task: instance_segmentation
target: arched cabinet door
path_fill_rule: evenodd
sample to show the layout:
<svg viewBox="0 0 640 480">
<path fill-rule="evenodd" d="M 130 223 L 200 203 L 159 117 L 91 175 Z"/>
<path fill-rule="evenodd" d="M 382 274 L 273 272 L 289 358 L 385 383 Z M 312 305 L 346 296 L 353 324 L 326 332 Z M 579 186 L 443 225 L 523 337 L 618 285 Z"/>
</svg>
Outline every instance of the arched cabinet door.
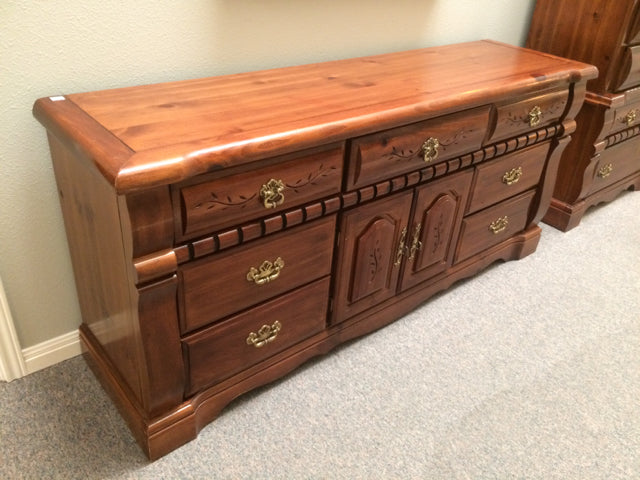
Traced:
<svg viewBox="0 0 640 480">
<path fill-rule="evenodd" d="M 422 186 L 416 189 L 415 212 L 407 234 L 407 250 L 406 263 L 401 284 L 403 290 L 446 271 L 452 264 L 473 174 L 473 170 L 468 170 Z"/>
<path fill-rule="evenodd" d="M 379 303 L 395 295 L 408 237 L 408 225 L 413 195 L 412 190 L 375 201 L 344 213 L 341 221 L 340 234 L 339 257 L 337 267 L 332 323 L 338 323 Z"/>
</svg>

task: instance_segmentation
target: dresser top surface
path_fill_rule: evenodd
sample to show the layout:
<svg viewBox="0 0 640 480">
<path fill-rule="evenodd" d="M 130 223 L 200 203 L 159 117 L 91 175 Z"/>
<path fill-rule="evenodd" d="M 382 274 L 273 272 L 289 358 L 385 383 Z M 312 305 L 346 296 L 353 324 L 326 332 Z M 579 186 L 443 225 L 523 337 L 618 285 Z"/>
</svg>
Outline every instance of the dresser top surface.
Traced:
<svg viewBox="0 0 640 480">
<path fill-rule="evenodd" d="M 475 42 L 321 63 L 215 77 L 43 98 L 36 102 L 33 113 L 54 135 L 92 159 L 103 174 L 120 192 L 182 180 L 197 174 L 372 132 L 513 96 L 595 77 L 598 70 L 586 64 L 491 41 Z"/>
</svg>

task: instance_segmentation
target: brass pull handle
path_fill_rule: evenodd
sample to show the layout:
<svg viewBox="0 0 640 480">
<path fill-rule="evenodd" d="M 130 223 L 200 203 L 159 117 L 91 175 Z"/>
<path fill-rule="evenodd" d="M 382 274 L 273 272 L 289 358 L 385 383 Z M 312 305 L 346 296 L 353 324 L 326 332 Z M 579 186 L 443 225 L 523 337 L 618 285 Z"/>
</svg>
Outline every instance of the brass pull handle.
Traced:
<svg viewBox="0 0 640 480">
<path fill-rule="evenodd" d="M 264 261 L 259 268 L 251 267 L 246 277 L 249 282 L 253 282 L 257 285 L 262 285 L 277 279 L 284 267 L 284 262 L 281 257 L 277 257 L 274 262 Z"/>
<path fill-rule="evenodd" d="M 422 249 L 422 242 L 419 240 L 421 228 L 421 223 L 418 223 L 414 230 L 412 242 L 409 252 L 409 256 L 408 259 L 411 260 L 414 258 L 416 253 Z"/>
<path fill-rule="evenodd" d="M 603 179 L 607 177 L 612 173 L 613 169 L 613 166 L 610 162 L 599 169 L 597 173 L 598 177 L 603 178 Z"/>
<path fill-rule="evenodd" d="M 250 332 L 248 338 L 247 336 L 246 342 L 248 345 L 252 345 L 256 348 L 262 347 L 268 343 L 274 341 L 282 327 L 281 323 L 279 321 L 275 321 L 271 326 L 266 324 L 261 327 L 258 331 L 258 333 Z"/>
<path fill-rule="evenodd" d="M 284 201 L 284 196 L 283 191 L 285 187 L 284 183 L 280 180 L 270 179 L 267 183 L 262 185 L 259 194 L 265 208 L 275 208 L 281 205 Z"/>
<path fill-rule="evenodd" d="M 504 216 L 499 218 L 493 222 L 489 225 L 489 230 L 494 234 L 498 234 L 502 232 L 507 229 L 508 223 L 508 216 Z"/>
<path fill-rule="evenodd" d="M 402 261 L 402 256 L 406 254 L 407 248 L 405 244 L 407 231 L 407 227 L 404 227 L 401 233 L 399 244 L 396 253 L 396 258 L 393 266 L 399 266 Z"/>
<path fill-rule="evenodd" d="M 540 123 L 542 119 L 542 111 L 540 107 L 538 106 L 534 106 L 530 111 L 528 114 L 528 122 L 530 126 L 530 127 L 534 127 L 540 124 Z"/>
<path fill-rule="evenodd" d="M 622 120 L 622 122 L 629 126 L 635 122 L 637 114 L 637 110 L 630 110 Z"/>
<path fill-rule="evenodd" d="M 424 162 L 428 163 L 436 159 L 439 154 L 438 150 L 440 145 L 439 140 L 436 138 L 430 137 L 423 143 L 422 147 Z"/>
<path fill-rule="evenodd" d="M 507 185 L 512 185 L 518 182 L 523 174 L 523 170 L 521 166 L 512 169 L 504 174 L 502 178 L 502 182 Z"/>
</svg>

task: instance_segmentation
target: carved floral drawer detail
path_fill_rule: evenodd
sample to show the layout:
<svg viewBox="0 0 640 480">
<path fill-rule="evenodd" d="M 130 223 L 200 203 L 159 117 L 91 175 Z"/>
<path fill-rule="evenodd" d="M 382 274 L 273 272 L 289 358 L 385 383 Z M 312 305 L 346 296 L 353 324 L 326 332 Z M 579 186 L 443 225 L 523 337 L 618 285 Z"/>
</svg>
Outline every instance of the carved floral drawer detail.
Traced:
<svg viewBox="0 0 640 480">
<path fill-rule="evenodd" d="M 396 320 L 460 279 L 471 277 L 496 260 L 515 260 L 535 252 L 541 232 L 537 224 L 550 202 L 559 157 L 569 140 L 586 82 L 597 74 L 589 65 L 490 41 L 483 41 L 257 72 L 39 99 L 33 113 L 46 126 L 83 316 L 80 335 L 86 355 L 146 454 L 153 460 L 190 441 L 237 396 L 286 375 L 311 358 Z"/>
</svg>

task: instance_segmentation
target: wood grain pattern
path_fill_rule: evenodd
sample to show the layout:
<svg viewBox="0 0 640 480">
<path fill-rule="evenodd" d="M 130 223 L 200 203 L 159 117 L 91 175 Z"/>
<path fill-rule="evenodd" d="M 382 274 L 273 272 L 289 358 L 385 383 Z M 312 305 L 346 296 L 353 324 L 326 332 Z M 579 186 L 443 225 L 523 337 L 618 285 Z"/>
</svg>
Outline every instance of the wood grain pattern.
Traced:
<svg viewBox="0 0 640 480">
<path fill-rule="evenodd" d="M 625 41 L 628 37 L 627 32 L 631 32 L 637 24 L 638 0 L 617 0 L 613 2 L 608 0 L 537 0 L 526 44 L 526 47 L 585 62 L 596 66 L 600 73 L 598 77 L 587 82 L 589 90 L 599 93 L 618 90 L 621 83 L 620 72 L 625 52 Z M 631 39 L 636 36 L 632 32 Z"/>
<path fill-rule="evenodd" d="M 576 130 L 560 161 L 554 192 L 549 211 L 543 220 L 564 232 L 578 225 L 587 208 L 612 197 L 612 185 L 618 185 L 620 191 L 636 187 L 634 178 L 623 178 L 619 175 L 640 176 L 640 166 L 633 161 L 639 154 L 632 148 L 617 147 L 608 153 L 607 149 L 621 140 L 634 137 L 633 130 L 640 120 L 640 89 L 634 88 L 640 84 L 640 5 L 637 0 L 624 0 L 613 2 L 602 0 L 537 0 L 528 37 L 527 47 L 591 63 L 600 69 L 600 76 L 587 82 L 588 90 L 583 108 L 576 116 Z M 615 163 L 617 174 L 603 181 L 597 177 L 597 171 L 602 167 L 599 158 L 602 154 L 608 158 L 608 163 Z M 630 155 L 632 159 L 614 158 L 615 153 Z"/>
<path fill-rule="evenodd" d="M 81 340 L 93 367 L 116 402 L 146 454 L 153 460 L 190 440 L 236 396 L 281 377 L 309 359 L 392 321 L 438 292 L 496 261 L 521 258 L 535 251 L 541 231 L 535 224 L 550 204 L 559 158 L 577 124 L 573 121 L 584 99 L 586 82 L 597 73 L 592 66 L 489 41 L 485 41 L 356 59 L 181 82 L 39 99 L 33 113 L 47 127 L 83 315 Z M 256 188 L 272 181 L 285 185 L 284 203 L 267 208 L 256 198 Z M 599 149 L 631 144 L 639 130 L 626 128 L 600 140 Z M 419 158 L 423 136 L 436 132 L 442 147 L 439 158 Z M 497 216 L 509 216 L 509 227 L 494 234 L 487 226 Z M 399 168 L 388 166 L 389 153 L 415 157 Z M 504 170 L 524 169 L 514 185 L 503 185 Z M 616 115 L 608 115 L 602 124 L 609 127 Z M 598 191 L 598 199 L 610 190 L 606 186 Z"/>
<path fill-rule="evenodd" d="M 514 95 L 538 91 L 556 85 L 563 85 L 596 74 L 592 67 L 488 41 L 461 44 L 310 65 L 196 80 L 68 95 L 67 100 L 56 102 L 43 99 L 36 104 L 35 114 L 43 123 L 56 126 L 58 136 L 64 141 L 73 138 L 76 120 L 68 121 L 66 110 L 72 110 L 86 117 L 82 122 L 86 130 L 105 128 L 113 142 L 119 142 L 134 153 L 113 157 L 108 151 L 95 151 L 89 140 L 81 145 L 101 171 L 107 172 L 117 191 L 124 192 L 177 181 L 213 170 L 422 120 L 455 111 L 462 91 L 467 108 L 493 102 L 501 93 L 502 86 L 507 81 Z"/>
</svg>

